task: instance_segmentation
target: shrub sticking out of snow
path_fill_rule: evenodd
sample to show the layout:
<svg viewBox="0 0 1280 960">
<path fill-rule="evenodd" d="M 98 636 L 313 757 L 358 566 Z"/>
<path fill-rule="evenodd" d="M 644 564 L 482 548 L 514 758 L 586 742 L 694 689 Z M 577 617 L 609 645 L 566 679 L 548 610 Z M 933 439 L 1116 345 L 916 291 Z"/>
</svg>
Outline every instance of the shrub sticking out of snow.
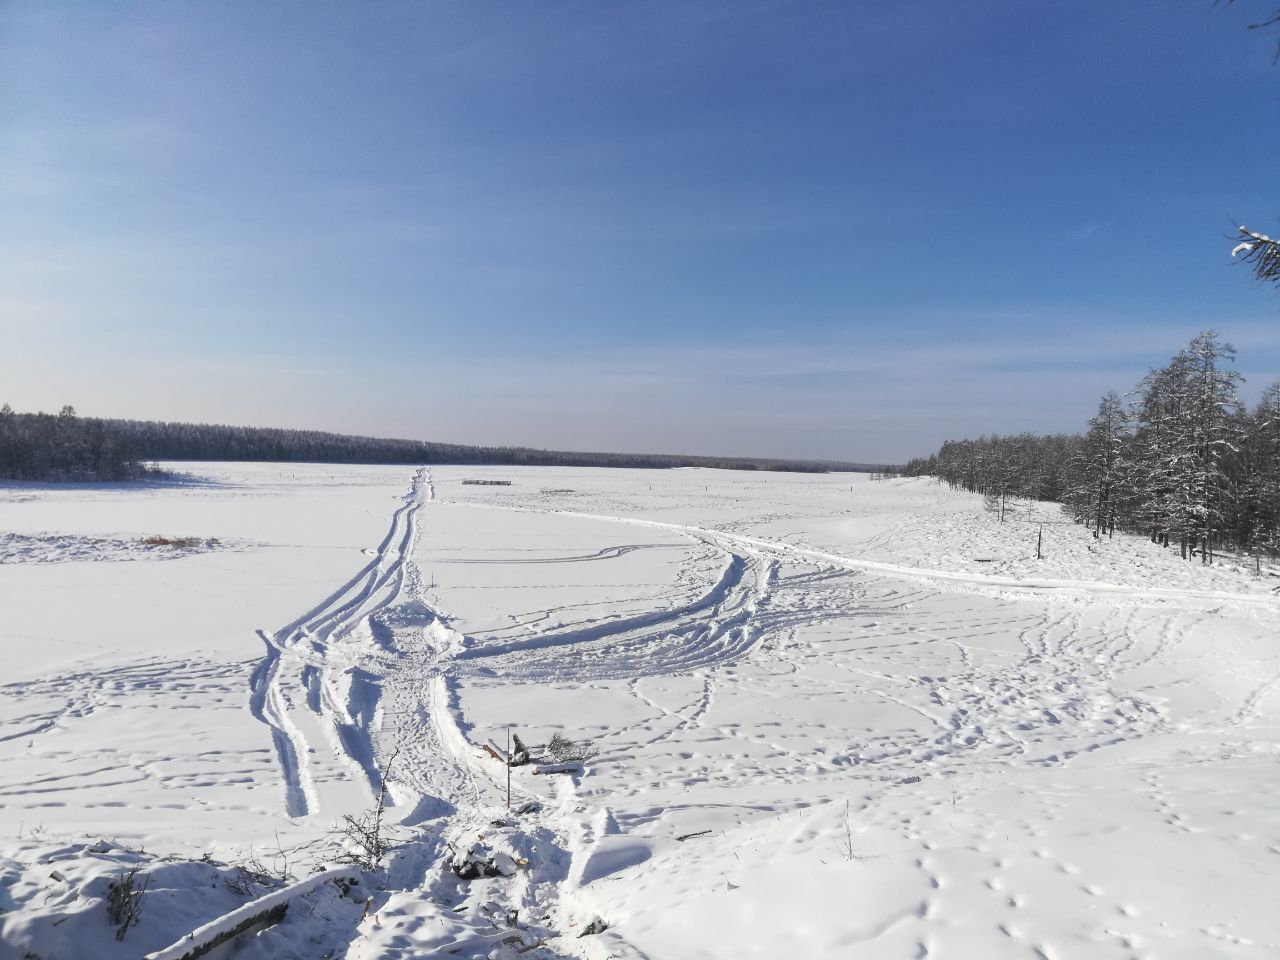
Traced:
<svg viewBox="0 0 1280 960">
<path fill-rule="evenodd" d="M 575 741 L 565 737 L 557 730 L 546 745 L 544 750 L 548 756 L 557 763 L 585 763 L 596 757 L 599 753 L 599 748 L 587 740 Z"/>
<path fill-rule="evenodd" d="M 107 914 L 110 923 L 116 928 L 115 937 L 117 941 L 123 941 L 129 929 L 139 922 L 149 879 L 145 874 L 139 879 L 141 865 L 137 864 L 118 875 L 117 879 L 110 885 L 107 900 Z"/>
<path fill-rule="evenodd" d="M 378 797 L 373 807 L 360 815 L 343 814 L 341 824 L 334 833 L 343 848 L 336 858 L 338 862 L 357 865 L 366 870 L 377 870 L 386 856 L 400 840 L 395 832 L 386 822 L 386 811 L 388 795 L 388 780 L 399 752 L 398 748 L 393 751 L 380 772 L 379 780 L 380 786 Z"/>
</svg>

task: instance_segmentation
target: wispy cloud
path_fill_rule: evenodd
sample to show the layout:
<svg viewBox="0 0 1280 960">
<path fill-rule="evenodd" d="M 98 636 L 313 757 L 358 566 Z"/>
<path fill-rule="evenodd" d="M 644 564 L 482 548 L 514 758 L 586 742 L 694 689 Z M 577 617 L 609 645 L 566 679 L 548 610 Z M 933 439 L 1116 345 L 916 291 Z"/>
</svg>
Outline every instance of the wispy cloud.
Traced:
<svg viewBox="0 0 1280 960">
<path fill-rule="evenodd" d="M 1081 243 L 1093 237 L 1100 232 L 1115 226 L 1117 221 L 1113 219 L 1090 223 L 1069 231 L 1064 238 L 1067 243 Z"/>
</svg>

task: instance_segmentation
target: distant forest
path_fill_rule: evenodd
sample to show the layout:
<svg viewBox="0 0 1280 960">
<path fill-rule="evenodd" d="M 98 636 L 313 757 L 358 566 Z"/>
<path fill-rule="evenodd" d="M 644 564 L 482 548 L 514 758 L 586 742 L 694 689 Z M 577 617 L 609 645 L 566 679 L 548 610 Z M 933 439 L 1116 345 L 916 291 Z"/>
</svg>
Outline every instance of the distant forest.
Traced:
<svg viewBox="0 0 1280 960">
<path fill-rule="evenodd" d="M 343 435 L 316 431 L 167 422 L 79 418 L 72 407 L 65 407 L 58 415 L 14 413 L 7 404 L 0 411 L 0 479 L 51 481 L 123 480 L 147 475 L 146 463 L 161 460 L 306 462 L 360 464 L 522 465 L 647 468 L 703 467 L 737 470 L 805 472 L 882 470 L 883 465 L 828 461 L 555 451 L 510 447 L 487 447 Z"/>
<path fill-rule="evenodd" d="M 1254 409 L 1246 409 L 1236 394 L 1241 375 L 1227 366 L 1237 353 L 1211 330 L 1196 337 L 1161 369 L 1151 371 L 1129 395 L 1105 394 L 1084 435 L 983 436 L 976 440 L 948 441 L 936 454 L 909 462 L 905 474 L 935 476 L 954 487 L 986 495 L 1002 513 L 1007 498 L 1018 497 L 1061 502 L 1076 521 L 1089 525 L 1095 537 L 1110 536 L 1116 528 L 1145 535 L 1165 546 L 1178 545 L 1183 556 L 1210 563 L 1219 548 L 1280 556 L 1280 381 L 1267 388 Z"/>
<path fill-rule="evenodd" d="M 27 481 L 118 481 L 138 478 L 147 474 L 148 470 L 129 443 L 108 421 L 78 417 L 72 407 L 66 406 L 56 415 L 44 413 L 18 414 L 6 404 L 0 408 L 0 479 Z"/>
</svg>

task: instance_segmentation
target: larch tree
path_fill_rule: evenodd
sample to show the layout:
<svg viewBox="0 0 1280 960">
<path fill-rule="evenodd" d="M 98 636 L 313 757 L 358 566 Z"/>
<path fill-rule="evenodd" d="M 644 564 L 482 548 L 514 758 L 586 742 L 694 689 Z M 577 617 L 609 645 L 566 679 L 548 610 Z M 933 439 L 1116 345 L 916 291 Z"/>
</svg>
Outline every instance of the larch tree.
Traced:
<svg viewBox="0 0 1280 960">
<path fill-rule="evenodd" d="M 1183 497 L 1186 504 L 1187 532 L 1200 544 L 1202 562 L 1211 563 L 1217 535 L 1226 527 L 1232 486 L 1227 467 L 1232 458 L 1239 452 L 1243 437 L 1239 416 L 1241 409 L 1236 387 L 1244 380 L 1239 373 L 1223 366 L 1235 360 L 1236 350 L 1213 331 L 1206 331 L 1195 338 L 1173 361 L 1186 367 L 1189 393 L 1187 400 L 1186 437 L 1191 449 L 1192 476 Z"/>
<path fill-rule="evenodd" d="M 1090 420 L 1090 427 L 1084 438 L 1084 448 L 1075 459 L 1074 470 L 1075 477 L 1069 494 L 1070 502 L 1077 514 L 1088 518 L 1096 538 L 1114 527 L 1120 483 L 1124 467 L 1125 454 L 1130 434 L 1130 416 L 1123 402 L 1115 392 L 1108 392 L 1100 401 L 1097 415 Z"/>
<path fill-rule="evenodd" d="M 937 454 L 908 463 L 905 475 L 932 475 L 955 487 L 986 495 L 996 509 L 1010 496 L 1061 502 L 1072 519 L 1087 526 L 1095 538 L 1114 529 L 1145 535 L 1166 548 L 1176 542 L 1183 556 L 1209 564 L 1220 549 L 1252 555 L 1260 568 L 1262 555 L 1280 556 L 1280 382 L 1268 388 L 1253 411 L 1243 409 L 1236 392 L 1243 378 L 1231 367 L 1236 351 L 1213 331 L 1205 331 L 1174 355 L 1166 366 L 1150 371 L 1130 397 L 1104 396 L 1084 435 L 994 436 L 944 443 Z"/>
</svg>

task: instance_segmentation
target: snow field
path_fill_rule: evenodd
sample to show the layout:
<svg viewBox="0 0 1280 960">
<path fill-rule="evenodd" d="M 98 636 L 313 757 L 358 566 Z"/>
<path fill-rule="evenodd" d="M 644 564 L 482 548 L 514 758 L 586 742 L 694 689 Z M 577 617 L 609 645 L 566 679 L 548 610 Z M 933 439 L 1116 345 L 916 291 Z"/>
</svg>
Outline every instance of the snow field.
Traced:
<svg viewBox="0 0 1280 960">
<path fill-rule="evenodd" d="M 76 530 L 123 539 L 165 533 L 256 544 L 256 548 L 185 555 L 162 563 L 85 561 L 6 565 L 0 579 L 0 644 L 4 665 L 0 680 L 0 780 L 5 786 L 4 822 L 14 829 L 41 826 L 54 837 L 70 832 L 120 838 L 170 852 L 245 846 L 272 837 L 280 818 L 278 768 L 263 727 L 249 711 L 249 681 L 264 652 L 255 630 L 288 622 L 368 561 L 362 551 L 385 535 L 389 516 L 406 485 L 405 471 L 391 468 L 335 468 L 314 466 L 200 465 L 207 482 L 188 486 L 38 489 L 0 502 L 0 529 L 77 535 Z"/>
<path fill-rule="evenodd" d="M 185 854 L 315 838 L 343 814 L 367 809 L 394 752 L 387 785 L 403 846 L 374 885 L 371 913 L 326 889 L 279 927 L 243 944 L 238 956 L 410 957 L 447 948 L 458 956 L 774 957 L 798 951 L 817 956 L 1261 957 L 1276 954 L 1280 936 L 1267 896 L 1280 861 L 1280 804 L 1273 796 L 1280 658 L 1273 579 L 1227 564 L 1203 569 L 1133 537 L 1099 543 L 1040 504 L 999 525 L 976 498 L 919 480 L 874 482 L 865 477 L 530 468 L 354 468 L 231 465 L 197 468 L 214 482 L 172 491 L 15 491 L 0 501 L 0 529 L 75 537 L 169 531 L 261 545 L 160 563 L 9 564 L 0 575 L 7 652 L 46 636 L 41 652 L 6 684 L 0 733 L 4 821 L 10 828 L 0 943 L 58 945 L 50 925 L 70 912 L 89 931 L 88 899 L 46 901 L 49 835 L 107 834 Z M 478 747 L 503 742 L 510 724 L 534 746 L 558 731 L 600 750 L 577 776 L 512 771 L 516 815 L 505 812 L 505 769 Z M 494 857 L 513 873 L 462 881 L 446 866 L 460 849 Z M 193 928 L 146 918 L 130 936 L 134 948 L 159 949 Z M 128 615 L 106 621 L 60 608 L 47 623 L 43 606 L 70 595 Z M 1033 532 L 1044 522 L 1046 559 L 1035 561 Z M 463 486 L 471 477 L 511 480 L 511 486 Z M 74 861 L 87 877 L 95 855 L 82 848 Z M 205 921 L 227 911 L 217 897 L 204 904 Z M 609 928 L 577 937 L 597 917 Z"/>
</svg>

